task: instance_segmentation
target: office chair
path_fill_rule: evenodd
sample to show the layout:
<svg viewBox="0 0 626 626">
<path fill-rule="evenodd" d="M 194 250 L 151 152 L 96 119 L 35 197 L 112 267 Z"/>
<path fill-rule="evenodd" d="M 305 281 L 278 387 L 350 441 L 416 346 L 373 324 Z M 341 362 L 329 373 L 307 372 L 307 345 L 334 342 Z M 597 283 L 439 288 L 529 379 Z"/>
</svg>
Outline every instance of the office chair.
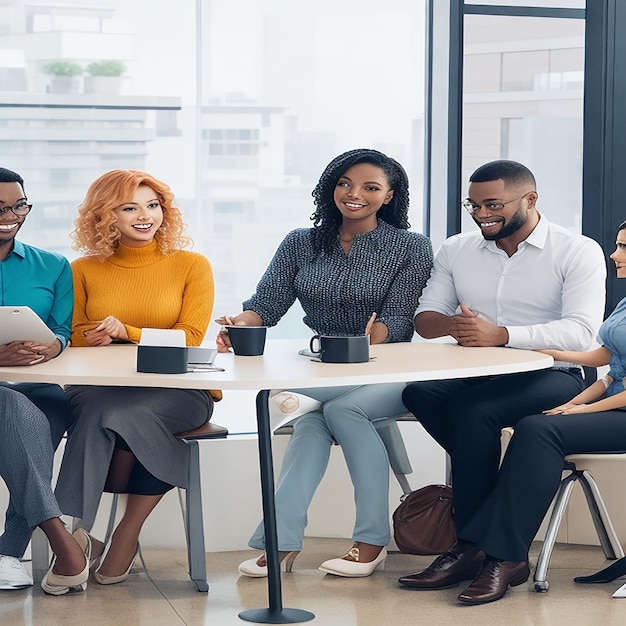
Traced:
<svg viewBox="0 0 626 626">
<path fill-rule="evenodd" d="M 397 421 L 416 419 L 408 412 L 399 415 L 381 419 L 372 422 L 386 448 L 391 468 L 404 494 L 409 494 L 412 490 L 406 476 L 412 472 L 412 468 Z M 271 421 L 280 420 L 273 430 L 274 435 L 292 435 L 295 421 L 301 415 L 320 408 L 320 402 L 306 396 L 289 391 L 281 391 L 270 395 L 270 417 Z"/>
<path fill-rule="evenodd" d="M 178 488 L 178 494 L 186 537 L 189 573 L 190 577 L 200 592 L 208 592 L 208 586 L 206 578 L 206 557 L 203 524 L 203 515 L 201 481 L 199 453 L 199 441 L 207 439 L 222 439 L 228 436 L 228 428 L 209 422 L 193 430 L 176 434 L 176 436 L 187 444 L 190 449 L 188 472 L 188 486 L 186 490 Z M 119 499 L 119 494 L 114 492 L 104 541 L 107 546 L 115 526 L 115 521 Z M 139 549 L 142 566 L 146 569 L 145 563 Z M 181 494 L 185 491 L 185 497 Z"/>
<path fill-rule="evenodd" d="M 542 546 L 538 557 L 533 580 L 535 591 L 543 593 L 548 591 L 547 571 L 558 533 L 575 483 L 579 482 L 585 496 L 598 538 L 607 559 L 621 558 L 624 553 L 609 516 L 597 484 L 589 470 L 589 466 L 599 459 L 625 462 L 626 453 L 607 454 L 597 453 L 567 455 L 564 459 L 564 471 L 570 472 L 562 479 L 552 504 L 552 508 Z M 597 368 L 583 367 L 585 378 L 585 388 L 597 380 Z M 503 456 L 514 432 L 514 428 L 505 428 L 502 432 L 502 450 Z"/>
</svg>

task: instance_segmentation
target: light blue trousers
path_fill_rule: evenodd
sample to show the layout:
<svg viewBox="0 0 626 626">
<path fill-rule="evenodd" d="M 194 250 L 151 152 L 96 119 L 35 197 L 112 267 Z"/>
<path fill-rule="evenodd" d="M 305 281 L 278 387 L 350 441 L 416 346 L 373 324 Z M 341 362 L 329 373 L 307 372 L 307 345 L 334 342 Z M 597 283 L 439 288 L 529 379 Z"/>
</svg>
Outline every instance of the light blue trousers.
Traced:
<svg viewBox="0 0 626 626">
<path fill-rule="evenodd" d="M 385 547 L 390 541 L 388 496 L 389 482 L 389 463 L 386 449 L 372 422 L 407 411 L 400 400 L 405 383 L 390 384 L 292 390 L 323 402 L 321 410 L 308 413 L 297 419 L 293 433 L 286 450 L 275 493 L 278 545 L 281 551 L 301 550 L 309 505 L 328 465 L 331 446 L 336 442 L 341 446 L 353 485 L 356 514 L 352 540 Z M 250 547 L 263 550 L 265 546 L 263 522 L 261 522 L 249 542 Z"/>
</svg>

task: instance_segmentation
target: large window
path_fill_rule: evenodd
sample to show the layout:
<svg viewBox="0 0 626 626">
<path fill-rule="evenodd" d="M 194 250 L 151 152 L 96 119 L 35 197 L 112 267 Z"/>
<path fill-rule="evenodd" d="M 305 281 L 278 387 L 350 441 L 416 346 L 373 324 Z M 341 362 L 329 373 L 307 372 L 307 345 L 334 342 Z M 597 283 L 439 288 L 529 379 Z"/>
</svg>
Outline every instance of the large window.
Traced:
<svg viewBox="0 0 626 626">
<path fill-rule="evenodd" d="M 313 209 L 311 192 L 326 163 L 340 152 L 360 146 L 380 149 L 404 164 L 411 179 L 412 225 L 421 230 L 423 104 L 424 0 L 394 0 L 383 5 L 374 0 L 319 1 L 313 4 L 281 0 L 180 0 L 175 3 L 158 0 L 87 0 L 71 3 L 49 0 L 0 2 L 0 149 L 2 165 L 23 173 L 34 208 L 23 231 L 24 240 L 74 257 L 68 237 L 77 208 L 90 182 L 109 168 L 134 168 L 148 171 L 172 185 L 197 250 L 211 258 L 216 278 L 216 315 L 239 312 L 283 236 L 292 228 L 309 226 Z M 272 332 L 272 336 L 309 336 L 297 309 Z"/>
<path fill-rule="evenodd" d="M 576 232 L 581 232 L 582 210 L 582 152 L 583 116 L 584 20 L 534 17 L 516 17 L 485 15 L 466 15 L 464 23 L 465 39 L 463 85 L 463 157 L 462 184 L 466 185 L 471 172 L 484 162 L 495 159 L 512 159 L 526 164 L 536 175 L 540 199 L 538 207 L 550 219 Z M 464 228 L 473 228 L 473 223 L 465 217 Z"/>
</svg>

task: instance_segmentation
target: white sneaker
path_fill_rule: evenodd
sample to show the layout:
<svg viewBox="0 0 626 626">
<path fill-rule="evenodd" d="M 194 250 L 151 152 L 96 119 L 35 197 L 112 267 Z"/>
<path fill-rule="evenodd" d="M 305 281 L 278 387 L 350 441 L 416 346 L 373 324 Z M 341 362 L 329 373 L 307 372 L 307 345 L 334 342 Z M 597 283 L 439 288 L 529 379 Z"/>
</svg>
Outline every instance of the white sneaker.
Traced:
<svg viewBox="0 0 626 626">
<path fill-rule="evenodd" d="M 11 556 L 0 555 L 0 590 L 11 590 L 24 588 L 33 585 L 33 580 L 32 575 L 28 573 L 19 559 Z"/>
</svg>

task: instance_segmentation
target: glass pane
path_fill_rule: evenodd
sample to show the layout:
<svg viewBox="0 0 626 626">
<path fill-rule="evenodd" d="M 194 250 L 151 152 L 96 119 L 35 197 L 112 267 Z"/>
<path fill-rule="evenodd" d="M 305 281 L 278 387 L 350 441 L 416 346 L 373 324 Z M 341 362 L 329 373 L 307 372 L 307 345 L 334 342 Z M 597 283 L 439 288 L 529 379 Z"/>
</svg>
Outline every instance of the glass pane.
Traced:
<svg viewBox="0 0 626 626">
<path fill-rule="evenodd" d="M 79 2 L 5 0 L 0 3 L 0 149 L 5 158 L 2 164 L 23 174 L 29 198 L 35 206 L 21 234 L 22 240 L 74 257 L 68 236 L 78 207 L 90 182 L 114 167 L 146 170 L 172 185 L 197 250 L 211 258 L 216 277 L 216 314 L 235 313 L 251 293 L 280 240 L 293 228 L 310 226 L 313 209 L 311 192 L 326 164 L 338 153 L 357 147 L 372 147 L 388 153 L 405 165 L 411 180 L 411 222 L 418 231 L 422 223 L 424 0 L 397 0 L 383 5 L 377 0 L 320 0 L 313 5 L 289 0 L 180 0 L 176 3 L 150 0 L 86 0 Z M 310 335 L 296 310 L 289 321 L 282 322 L 272 335 Z"/>
<path fill-rule="evenodd" d="M 464 4 L 471 5 L 478 4 L 483 5 L 512 6 L 550 8 L 586 8 L 586 0 L 465 0 Z"/>
<path fill-rule="evenodd" d="M 584 21 L 567 19 L 504 17 L 469 15 L 465 19 L 463 154 L 462 195 L 467 193 L 467 182 L 473 170 L 485 162 L 501 158 L 517 160 L 528 166 L 537 178 L 540 210 L 551 220 L 577 232 L 581 229 L 582 195 L 582 138 L 584 39 Z M 463 215 L 463 230 L 475 227 L 469 216 Z"/>
</svg>

